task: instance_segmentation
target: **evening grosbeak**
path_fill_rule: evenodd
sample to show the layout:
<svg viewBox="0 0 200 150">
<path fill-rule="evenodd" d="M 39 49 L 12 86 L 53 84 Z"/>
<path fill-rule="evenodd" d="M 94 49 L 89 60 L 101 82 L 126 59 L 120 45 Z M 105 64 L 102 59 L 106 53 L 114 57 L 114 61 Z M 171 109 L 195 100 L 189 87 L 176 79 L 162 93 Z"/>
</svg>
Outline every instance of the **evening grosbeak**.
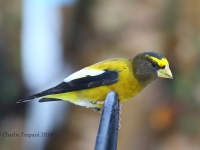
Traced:
<svg viewBox="0 0 200 150">
<path fill-rule="evenodd" d="M 68 101 L 77 105 L 88 107 L 90 107 L 97 111 L 101 109 L 103 106 L 104 101 L 109 91 L 115 91 L 118 95 L 120 102 L 124 102 L 128 100 L 136 95 L 151 82 L 158 77 L 164 78 L 168 78 L 172 79 L 173 77 L 169 67 L 169 63 L 165 57 L 157 53 L 153 52 L 143 52 L 130 59 L 120 58 L 109 59 L 95 64 L 88 67 L 82 69 L 70 75 L 66 78 L 61 83 L 56 86 L 39 93 L 27 97 L 18 101 L 18 103 L 28 101 L 35 98 L 41 98 L 38 102 L 60 101 L 61 100 Z"/>
</svg>

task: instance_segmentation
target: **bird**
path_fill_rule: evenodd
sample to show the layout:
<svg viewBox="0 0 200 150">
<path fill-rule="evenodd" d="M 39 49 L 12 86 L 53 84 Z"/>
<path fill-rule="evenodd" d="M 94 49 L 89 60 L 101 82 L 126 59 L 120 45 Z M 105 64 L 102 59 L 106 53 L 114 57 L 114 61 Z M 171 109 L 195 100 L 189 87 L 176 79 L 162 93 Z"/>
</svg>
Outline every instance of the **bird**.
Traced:
<svg viewBox="0 0 200 150">
<path fill-rule="evenodd" d="M 155 52 L 143 52 L 138 54 L 132 58 L 114 58 L 103 61 L 84 68 L 70 75 L 66 78 L 59 84 L 54 87 L 48 89 L 36 94 L 29 96 L 17 101 L 17 103 L 25 102 L 37 98 L 41 98 L 38 102 L 64 101 L 68 101 L 72 103 L 80 106 L 84 106 L 88 108 L 92 108 L 96 111 L 101 111 L 106 97 L 109 91 L 113 91 L 117 93 L 120 103 L 127 101 L 138 94 L 141 91 L 150 83 L 159 77 L 172 79 L 173 77 L 172 73 L 170 69 L 168 60 L 162 55 Z"/>
</svg>

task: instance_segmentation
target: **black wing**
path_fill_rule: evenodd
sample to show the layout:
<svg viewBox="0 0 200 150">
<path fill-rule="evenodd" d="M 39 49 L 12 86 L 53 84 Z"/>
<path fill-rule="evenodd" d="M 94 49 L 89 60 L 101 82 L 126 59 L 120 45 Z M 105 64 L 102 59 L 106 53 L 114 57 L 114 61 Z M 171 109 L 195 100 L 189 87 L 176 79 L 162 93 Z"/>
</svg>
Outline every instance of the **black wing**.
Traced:
<svg viewBox="0 0 200 150">
<path fill-rule="evenodd" d="M 17 103 L 25 102 L 31 99 L 32 99 L 48 95 L 55 94 L 59 94 L 59 93 L 75 91 L 80 90 L 92 88 L 104 85 L 109 85 L 114 83 L 118 81 L 118 78 L 119 72 L 113 71 L 104 70 L 105 72 L 99 75 L 95 76 L 87 76 L 82 78 L 71 80 L 73 81 L 67 82 L 63 82 L 56 86 L 52 88 L 46 90 L 40 93 L 35 94 L 20 100 Z M 49 101 L 48 99 L 40 99 L 42 100 L 38 102 L 42 102 Z M 55 101 L 58 101 L 60 99 L 55 99 Z M 53 101 L 51 98 L 50 101 Z"/>
</svg>

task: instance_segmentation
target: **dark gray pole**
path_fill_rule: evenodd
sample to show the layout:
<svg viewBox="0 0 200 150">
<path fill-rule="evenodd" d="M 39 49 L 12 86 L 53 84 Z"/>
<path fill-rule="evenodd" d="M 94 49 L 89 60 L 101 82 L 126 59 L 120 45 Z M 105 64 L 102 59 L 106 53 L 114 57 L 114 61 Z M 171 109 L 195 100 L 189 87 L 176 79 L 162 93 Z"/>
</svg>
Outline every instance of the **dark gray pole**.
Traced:
<svg viewBox="0 0 200 150">
<path fill-rule="evenodd" d="M 116 150 L 117 146 L 118 131 L 119 115 L 119 102 L 117 94 L 114 91 L 110 91 L 107 96 L 104 104 L 103 111 L 101 117 L 98 133 L 96 139 L 95 150 Z"/>
</svg>

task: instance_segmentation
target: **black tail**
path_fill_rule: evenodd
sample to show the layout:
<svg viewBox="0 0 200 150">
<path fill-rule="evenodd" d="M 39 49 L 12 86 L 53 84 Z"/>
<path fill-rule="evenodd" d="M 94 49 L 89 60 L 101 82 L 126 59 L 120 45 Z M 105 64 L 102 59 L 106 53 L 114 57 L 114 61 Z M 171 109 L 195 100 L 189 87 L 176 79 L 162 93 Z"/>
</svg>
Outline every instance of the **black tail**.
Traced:
<svg viewBox="0 0 200 150">
<path fill-rule="evenodd" d="M 69 86 L 67 83 L 63 82 L 62 83 L 56 86 L 41 92 L 30 96 L 24 98 L 16 102 L 19 103 L 26 102 L 36 98 L 42 97 L 48 95 L 54 94 L 58 94 L 66 91 L 66 87 L 70 87 Z M 38 102 L 44 102 L 44 101 L 45 100 L 41 100 L 41 101 Z M 56 98 L 55 101 L 58 101 Z M 49 101 L 54 101 L 53 100 L 49 100 Z M 45 101 L 48 101 L 46 98 L 46 100 Z"/>
<path fill-rule="evenodd" d="M 42 94 L 40 94 L 44 92 L 41 92 L 41 93 L 35 94 L 24 98 L 16 102 L 16 103 L 20 103 L 29 101 L 33 99 L 38 98 L 45 95 Z"/>
<path fill-rule="evenodd" d="M 30 101 L 30 100 L 44 96 L 46 95 L 42 94 L 44 91 L 43 92 L 29 96 L 16 102 L 16 103 L 20 103 Z M 59 99 L 49 98 L 43 98 L 38 101 L 39 102 L 44 102 L 57 101 L 63 101 Z"/>
<path fill-rule="evenodd" d="M 19 103 L 26 102 L 31 100 L 38 97 L 36 96 L 37 97 L 33 97 L 38 94 L 36 94 L 31 96 L 30 96 L 20 100 L 15 103 Z M 47 98 L 43 98 L 38 101 L 39 102 L 45 102 L 58 101 L 63 101 L 61 99 Z"/>
</svg>

